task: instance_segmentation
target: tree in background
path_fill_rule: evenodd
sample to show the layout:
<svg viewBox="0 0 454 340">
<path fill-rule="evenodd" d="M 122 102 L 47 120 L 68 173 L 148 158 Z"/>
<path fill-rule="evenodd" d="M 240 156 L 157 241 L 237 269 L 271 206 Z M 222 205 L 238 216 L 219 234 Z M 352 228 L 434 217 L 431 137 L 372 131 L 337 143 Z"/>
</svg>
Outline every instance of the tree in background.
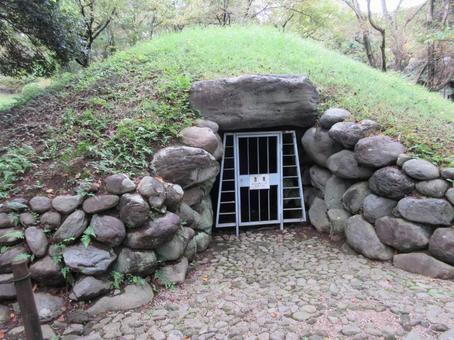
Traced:
<svg viewBox="0 0 454 340">
<path fill-rule="evenodd" d="M 0 0 L 0 73 L 5 75 L 18 76 L 26 74 L 34 74 L 39 76 L 52 74 L 56 69 L 59 63 L 65 65 L 80 51 L 80 40 L 76 33 L 78 23 L 69 15 L 60 10 L 60 1 L 38 0 L 30 1 Z"/>
</svg>

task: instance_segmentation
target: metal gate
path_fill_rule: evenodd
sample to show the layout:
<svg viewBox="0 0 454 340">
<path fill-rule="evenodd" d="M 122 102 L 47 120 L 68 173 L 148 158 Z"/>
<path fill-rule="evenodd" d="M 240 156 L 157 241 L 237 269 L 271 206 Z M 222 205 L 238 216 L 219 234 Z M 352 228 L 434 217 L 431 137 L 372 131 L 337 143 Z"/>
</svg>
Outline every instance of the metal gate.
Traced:
<svg viewBox="0 0 454 340">
<path fill-rule="evenodd" d="M 284 223 L 306 221 L 302 186 L 295 131 L 278 131 L 276 132 L 228 133 L 224 134 L 224 147 L 225 151 L 221 165 L 216 224 L 218 228 L 235 226 L 237 235 L 239 234 L 239 227 L 266 224 L 279 224 L 281 231 Z"/>
</svg>

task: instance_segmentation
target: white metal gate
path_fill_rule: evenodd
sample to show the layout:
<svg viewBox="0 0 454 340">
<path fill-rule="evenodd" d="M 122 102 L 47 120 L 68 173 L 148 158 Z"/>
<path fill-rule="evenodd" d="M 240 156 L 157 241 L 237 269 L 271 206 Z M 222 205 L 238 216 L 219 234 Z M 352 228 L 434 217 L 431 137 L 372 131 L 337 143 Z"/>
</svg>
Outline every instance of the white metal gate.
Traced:
<svg viewBox="0 0 454 340">
<path fill-rule="evenodd" d="M 282 231 L 284 223 L 305 221 L 306 219 L 296 138 L 294 131 L 277 131 L 275 132 L 230 133 L 224 134 L 224 146 L 225 152 L 221 165 L 221 169 L 216 224 L 218 228 L 235 226 L 237 235 L 239 234 L 239 227 L 266 224 L 279 224 Z"/>
</svg>

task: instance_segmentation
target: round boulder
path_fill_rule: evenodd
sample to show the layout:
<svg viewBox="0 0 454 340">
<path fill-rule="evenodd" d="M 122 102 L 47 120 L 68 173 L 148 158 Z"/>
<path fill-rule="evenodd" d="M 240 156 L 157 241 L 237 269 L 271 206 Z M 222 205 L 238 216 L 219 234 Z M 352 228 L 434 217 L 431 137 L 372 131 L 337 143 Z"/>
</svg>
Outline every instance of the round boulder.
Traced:
<svg viewBox="0 0 454 340">
<path fill-rule="evenodd" d="M 342 146 L 338 144 L 333 140 L 329 136 L 328 132 L 329 131 L 314 127 L 307 130 L 304 134 L 302 138 L 302 144 L 305 151 L 308 155 L 314 162 L 320 166 L 326 167 L 327 161 L 330 156 L 342 150 Z"/>
<path fill-rule="evenodd" d="M 167 212 L 164 216 L 150 221 L 146 226 L 127 233 L 125 244 L 127 246 L 134 249 L 152 249 L 171 240 L 180 226 L 180 217 L 172 212 Z"/>
<path fill-rule="evenodd" d="M 83 199 L 84 198 L 80 195 L 63 195 L 55 197 L 52 201 L 52 207 L 59 212 L 64 214 L 68 214 L 72 212 L 82 203 Z"/>
<path fill-rule="evenodd" d="M 39 228 L 35 227 L 30 227 L 25 230 L 25 239 L 28 246 L 32 253 L 37 257 L 43 257 L 46 253 L 48 245 L 48 241 L 46 236 L 43 230 Z"/>
<path fill-rule="evenodd" d="M 58 286 L 66 282 L 61 272 L 62 266 L 54 261 L 50 256 L 46 256 L 41 259 L 33 263 L 30 267 L 30 273 L 33 280 L 44 286 Z"/>
<path fill-rule="evenodd" d="M 382 217 L 392 215 L 393 210 L 397 205 L 397 201 L 396 201 L 372 194 L 366 196 L 364 200 L 362 210 L 363 208 L 363 213 L 364 217 L 368 222 L 373 223 L 378 219 Z"/>
<path fill-rule="evenodd" d="M 406 271 L 423 275 L 434 278 L 445 279 L 454 279 L 454 266 L 451 266 L 432 257 L 425 253 L 411 253 L 407 254 L 398 254 L 393 257 L 393 263 L 396 267 Z"/>
<path fill-rule="evenodd" d="M 454 188 L 451 188 L 446 191 L 446 197 L 451 204 L 454 205 Z"/>
<path fill-rule="evenodd" d="M 429 238 L 432 231 L 430 227 L 423 226 L 412 223 L 399 218 L 394 218 L 386 216 L 376 220 L 375 225 L 376 232 L 380 240 L 385 244 L 403 252 L 410 252 L 425 249 L 429 242 Z"/>
<path fill-rule="evenodd" d="M 120 200 L 120 216 L 121 220 L 125 223 L 127 227 L 131 228 L 135 228 L 143 226 L 149 218 L 150 210 L 148 203 L 143 199 L 141 195 L 137 194 L 123 194 Z"/>
<path fill-rule="evenodd" d="M 339 122 L 343 122 L 343 121 L 352 119 L 352 116 L 350 112 L 344 109 L 340 108 L 330 108 L 324 112 L 320 118 L 320 124 L 323 128 L 328 130 L 335 124 Z"/>
<path fill-rule="evenodd" d="M 119 254 L 116 262 L 114 266 L 114 270 L 118 272 L 126 274 L 141 275 L 149 275 L 153 273 L 158 263 L 156 255 L 154 251 L 149 251 L 141 250 L 143 251 L 134 250 L 127 248 L 122 248 Z"/>
<path fill-rule="evenodd" d="M 71 294 L 69 296 L 71 300 L 83 301 L 90 300 L 94 298 L 109 292 L 110 288 L 110 282 L 103 280 L 90 276 L 83 276 L 77 280 L 72 288 Z"/>
<path fill-rule="evenodd" d="M 371 168 L 364 167 L 359 165 L 355 158 L 355 154 L 351 151 L 347 150 L 343 150 L 330 156 L 327 161 L 327 166 L 330 171 L 335 175 L 341 178 L 350 179 L 368 179 L 372 175 L 373 171 Z"/>
<path fill-rule="evenodd" d="M 324 168 L 317 165 L 313 165 L 309 170 L 309 173 L 311 181 L 312 186 L 324 193 L 326 183 L 332 175 L 330 171 Z"/>
<path fill-rule="evenodd" d="M 99 213 L 100 212 L 114 208 L 119 202 L 119 197 L 116 195 L 99 195 L 97 196 L 89 197 L 84 201 L 83 205 L 83 209 L 86 213 L 91 214 Z"/>
<path fill-rule="evenodd" d="M 366 137 L 370 134 L 378 129 L 378 125 L 376 122 L 369 120 L 365 120 L 359 123 L 349 122 L 340 122 L 335 124 L 330 128 L 329 132 L 329 136 L 338 143 L 348 149 L 353 149 L 359 140 Z"/>
<path fill-rule="evenodd" d="M 209 128 L 214 132 L 212 133 L 217 133 L 219 129 L 219 125 L 216 122 L 204 119 L 198 119 L 195 121 L 195 125 L 198 127 L 205 128 Z"/>
<path fill-rule="evenodd" d="M 164 179 L 165 181 L 178 184 L 185 188 L 202 183 L 212 178 L 216 177 L 219 172 L 220 167 L 214 156 L 203 149 L 185 146 L 174 146 L 165 148 L 158 151 L 155 155 L 151 163 L 151 167 L 156 175 Z"/>
<path fill-rule="evenodd" d="M 173 184 L 167 183 L 165 184 L 166 194 L 166 198 L 164 204 L 167 208 L 173 212 L 175 212 L 176 211 L 184 196 L 184 192 L 181 186 L 177 184 Z"/>
<path fill-rule="evenodd" d="M 326 205 L 328 209 L 343 209 L 342 197 L 351 184 L 351 182 L 333 175 L 327 182 L 325 188 L 325 199 Z"/>
<path fill-rule="evenodd" d="M 34 196 L 29 202 L 30 207 L 32 211 L 39 213 L 42 213 L 47 211 L 51 209 L 51 201 L 52 200 L 47 197 L 41 196 Z"/>
<path fill-rule="evenodd" d="M 53 241 L 56 242 L 66 241 L 73 240 L 77 239 L 85 230 L 88 224 L 85 212 L 81 210 L 76 210 L 65 219 L 62 225 L 58 228 L 53 236 Z"/>
<path fill-rule="evenodd" d="M 14 222 L 11 216 L 12 215 L 10 215 L 6 213 L 0 213 L 0 228 L 4 228 L 15 227 Z"/>
<path fill-rule="evenodd" d="M 359 213 L 363 206 L 364 199 L 371 193 L 369 189 L 368 182 L 359 182 L 354 184 L 346 190 L 342 197 L 342 201 L 343 205 L 350 213 L 355 214 Z"/>
<path fill-rule="evenodd" d="M 347 211 L 343 209 L 331 209 L 327 211 L 327 215 L 330 222 L 330 232 L 332 236 L 339 237 L 343 237 L 348 218 L 352 215 Z"/>
<path fill-rule="evenodd" d="M 194 230 L 190 228 L 186 227 L 181 227 L 177 232 L 173 238 L 169 241 L 159 246 L 155 250 L 158 256 L 161 261 L 173 261 L 179 259 L 183 254 L 188 244 L 195 234 Z"/>
<path fill-rule="evenodd" d="M 402 168 L 405 173 L 411 177 L 420 180 L 429 180 L 437 178 L 441 175 L 440 174 L 438 167 L 428 161 L 421 159 L 411 159 L 403 164 Z"/>
<path fill-rule="evenodd" d="M 116 174 L 108 176 L 104 181 L 105 181 L 107 191 L 113 194 L 120 195 L 126 193 L 131 192 L 135 190 L 136 186 L 132 180 L 125 174 Z"/>
<path fill-rule="evenodd" d="M 405 197 L 398 202 L 397 208 L 402 217 L 410 221 L 421 223 L 425 223 L 433 225 L 439 225 L 450 226 L 454 216 L 454 209 L 452 205 L 444 199 L 426 198 Z"/>
<path fill-rule="evenodd" d="M 158 280 L 161 284 L 167 284 L 169 281 L 175 283 L 179 283 L 184 282 L 189 267 L 189 263 L 187 257 L 182 257 L 179 261 L 174 264 L 170 264 L 165 266 L 161 269 L 161 274 Z"/>
<path fill-rule="evenodd" d="M 88 275 L 95 275 L 105 273 L 110 265 L 116 258 L 116 254 L 110 249 L 108 249 L 99 245 L 95 245 L 91 244 L 86 247 L 81 244 L 70 246 L 63 251 L 63 258 L 66 265 L 73 271 L 82 273 Z"/>
<path fill-rule="evenodd" d="M 369 186 L 372 192 L 385 197 L 393 199 L 398 199 L 403 197 L 413 191 L 415 185 L 412 179 L 405 175 L 401 170 L 396 167 L 387 166 L 378 170 L 373 174 L 369 180 Z"/>
<path fill-rule="evenodd" d="M 311 223 L 315 228 L 315 229 L 321 233 L 329 233 L 330 229 L 330 222 L 327 215 L 328 210 L 324 200 L 317 197 L 313 200 L 312 206 L 311 204 L 308 214 L 309 214 L 309 219 Z"/>
<path fill-rule="evenodd" d="M 445 179 L 449 179 L 454 180 L 454 167 L 450 167 L 452 168 L 441 168 L 440 171 L 440 175 Z"/>
<path fill-rule="evenodd" d="M 180 132 L 182 143 L 188 146 L 204 149 L 211 154 L 214 154 L 218 146 L 218 141 L 216 136 L 210 128 L 206 127 L 198 127 L 192 126 L 194 127 L 188 127 L 184 129 Z"/>
<path fill-rule="evenodd" d="M 406 151 L 405 147 L 400 143 L 387 136 L 373 136 L 360 139 L 355 146 L 355 156 L 358 162 L 363 165 L 378 168 L 396 163 L 398 156 Z"/>
<path fill-rule="evenodd" d="M 96 240 L 110 247 L 114 247 L 120 245 L 123 241 L 126 235 L 125 227 L 122 221 L 115 217 L 109 216 L 94 215 L 91 220 L 90 224 L 94 231 Z"/>
<path fill-rule="evenodd" d="M 59 227 L 61 223 L 61 215 L 57 212 L 48 211 L 43 214 L 40 218 L 40 222 L 43 227 L 47 229 L 53 230 Z"/>
<path fill-rule="evenodd" d="M 158 209 L 162 207 L 166 198 L 166 190 L 163 182 L 153 177 L 149 176 L 145 176 L 140 182 L 138 186 L 138 190 L 141 195 L 147 198 L 149 203 L 151 207 Z"/>
<path fill-rule="evenodd" d="M 354 250 L 362 254 L 367 258 L 385 261 L 389 260 L 393 257 L 393 253 L 392 249 L 382 243 L 378 237 L 373 226 L 369 223 L 360 215 L 356 215 L 348 218 L 345 233 L 347 242 Z"/>
<path fill-rule="evenodd" d="M 16 257 L 20 255 L 27 254 L 27 250 L 22 244 L 12 247 L 6 248 L 6 250 L 0 253 L 0 274 L 8 273 L 12 272 L 12 262 Z"/>
<path fill-rule="evenodd" d="M 450 186 L 450 184 L 446 181 L 442 179 L 432 179 L 434 180 L 423 181 L 416 183 L 416 190 L 423 195 L 436 198 L 440 198 L 444 197 L 446 192 Z"/>
<path fill-rule="evenodd" d="M 432 255 L 440 260 L 449 264 L 454 265 L 454 227 L 449 228 L 440 228 L 436 229 L 430 239 L 429 246 L 429 251 Z"/>
</svg>

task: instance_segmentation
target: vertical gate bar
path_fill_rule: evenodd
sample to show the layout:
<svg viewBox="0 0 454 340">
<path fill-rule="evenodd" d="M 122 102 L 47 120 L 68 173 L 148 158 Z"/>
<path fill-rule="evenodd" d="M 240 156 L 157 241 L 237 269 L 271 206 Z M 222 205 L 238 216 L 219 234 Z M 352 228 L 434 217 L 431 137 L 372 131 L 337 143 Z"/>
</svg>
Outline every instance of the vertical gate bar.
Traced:
<svg viewBox="0 0 454 340">
<path fill-rule="evenodd" d="M 267 172 L 269 175 L 270 171 L 270 160 L 269 143 L 269 136 L 267 136 Z M 270 193 L 271 187 L 267 190 L 268 208 L 268 220 L 271 220 L 270 209 Z"/>
<path fill-rule="evenodd" d="M 294 131 L 292 131 L 292 137 L 295 157 L 297 169 L 297 178 L 300 195 L 300 198 L 302 210 L 302 217 L 303 221 L 306 221 L 306 215 L 304 201 L 304 194 L 302 185 L 300 167 L 298 151 L 296 139 L 296 135 Z"/>
<path fill-rule="evenodd" d="M 216 220 L 216 227 L 218 226 L 220 222 L 219 219 L 220 213 L 222 192 L 223 184 L 223 175 L 225 163 L 224 157 L 223 155 L 221 162 L 221 168 L 219 185 L 218 196 L 218 202 Z M 227 134 L 225 134 L 223 139 L 224 153 L 226 149 L 226 144 Z"/>
<path fill-rule="evenodd" d="M 283 147 L 283 143 L 282 139 L 283 135 L 281 131 L 278 136 L 277 153 L 278 161 L 278 170 L 280 181 L 280 185 L 278 189 L 279 194 L 278 195 L 278 206 L 279 212 L 280 230 L 283 231 Z"/>
<path fill-rule="evenodd" d="M 235 133 L 233 136 L 234 148 L 233 146 L 234 160 L 234 173 L 235 195 L 235 202 L 236 210 L 235 219 L 236 223 L 235 228 L 236 236 L 239 237 L 239 227 L 241 215 L 240 195 L 239 176 L 240 172 L 239 165 L 238 139 L 238 135 Z"/>
<path fill-rule="evenodd" d="M 250 156 L 249 149 L 250 145 L 249 144 L 249 137 L 246 137 L 247 143 L 247 174 L 250 175 Z M 248 222 L 251 222 L 251 206 L 250 202 L 251 200 L 250 189 L 248 186 L 247 190 L 248 194 Z"/>
<path fill-rule="evenodd" d="M 256 138 L 257 144 L 257 174 L 260 174 L 260 137 L 258 137 Z M 258 221 L 261 221 L 261 212 L 260 195 L 261 191 L 260 189 L 256 192 L 258 192 Z"/>
</svg>

